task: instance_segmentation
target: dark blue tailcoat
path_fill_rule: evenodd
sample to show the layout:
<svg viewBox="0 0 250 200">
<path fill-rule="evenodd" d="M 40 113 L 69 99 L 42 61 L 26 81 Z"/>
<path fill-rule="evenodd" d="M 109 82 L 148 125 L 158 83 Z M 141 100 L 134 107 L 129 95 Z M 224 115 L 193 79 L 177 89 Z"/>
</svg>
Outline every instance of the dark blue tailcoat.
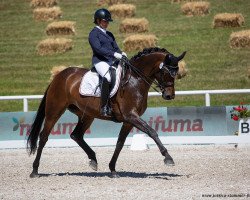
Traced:
<svg viewBox="0 0 250 200">
<path fill-rule="evenodd" d="M 101 61 L 107 62 L 110 66 L 115 60 L 114 53 L 116 52 L 121 53 L 121 51 L 118 46 L 112 33 L 108 31 L 105 32 L 107 33 L 102 32 L 99 28 L 95 27 L 94 27 L 90 33 L 89 36 L 89 42 L 91 46 L 93 51 L 92 64 L 95 64 L 100 62 Z"/>
</svg>

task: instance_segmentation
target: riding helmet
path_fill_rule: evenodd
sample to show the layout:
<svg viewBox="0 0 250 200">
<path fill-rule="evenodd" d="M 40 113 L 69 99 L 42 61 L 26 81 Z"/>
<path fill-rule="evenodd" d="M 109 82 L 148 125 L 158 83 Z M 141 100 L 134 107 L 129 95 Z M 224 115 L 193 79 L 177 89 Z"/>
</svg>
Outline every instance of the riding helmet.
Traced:
<svg viewBox="0 0 250 200">
<path fill-rule="evenodd" d="M 97 19 L 102 19 L 109 22 L 113 21 L 111 17 L 111 13 L 106 9 L 103 8 L 101 9 L 96 10 L 96 11 L 94 15 L 94 23 L 97 24 Z"/>
</svg>

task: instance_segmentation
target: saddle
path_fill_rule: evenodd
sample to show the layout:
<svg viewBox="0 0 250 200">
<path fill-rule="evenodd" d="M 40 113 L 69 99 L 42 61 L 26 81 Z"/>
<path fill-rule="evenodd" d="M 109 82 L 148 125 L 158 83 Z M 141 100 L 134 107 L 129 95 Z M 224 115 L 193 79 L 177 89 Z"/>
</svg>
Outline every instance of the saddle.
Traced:
<svg viewBox="0 0 250 200">
<path fill-rule="evenodd" d="M 102 78 L 96 71 L 94 67 L 92 67 L 92 69 L 83 75 L 80 86 L 79 91 L 81 95 L 86 96 L 100 97 L 101 95 L 101 91 L 100 89 Z M 110 69 L 109 74 L 110 72 L 112 82 L 111 83 L 111 89 L 110 98 L 115 95 L 115 94 L 117 91 L 118 90 L 121 79 L 122 69 L 120 62 L 116 63 L 115 67 L 110 67 Z"/>
</svg>

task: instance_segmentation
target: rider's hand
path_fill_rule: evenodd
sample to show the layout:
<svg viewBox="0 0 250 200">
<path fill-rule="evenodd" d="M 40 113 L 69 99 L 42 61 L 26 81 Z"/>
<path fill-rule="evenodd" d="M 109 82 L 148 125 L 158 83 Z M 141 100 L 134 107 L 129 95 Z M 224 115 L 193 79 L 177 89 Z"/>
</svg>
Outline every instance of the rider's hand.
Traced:
<svg viewBox="0 0 250 200">
<path fill-rule="evenodd" d="M 121 52 L 123 53 L 121 54 L 127 58 L 127 54 L 125 52 Z"/>
<path fill-rule="evenodd" d="M 122 58 L 122 54 L 115 52 L 114 55 L 115 58 L 121 60 Z"/>
</svg>

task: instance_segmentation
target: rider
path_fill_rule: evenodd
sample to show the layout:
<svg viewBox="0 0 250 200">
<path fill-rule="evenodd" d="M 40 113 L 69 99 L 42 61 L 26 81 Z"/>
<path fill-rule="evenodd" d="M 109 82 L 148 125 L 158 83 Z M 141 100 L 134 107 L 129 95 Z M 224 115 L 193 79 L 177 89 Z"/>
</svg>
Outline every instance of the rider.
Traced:
<svg viewBox="0 0 250 200">
<path fill-rule="evenodd" d="M 112 33 L 106 30 L 109 24 L 112 20 L 110 12 L 106 9 L 102 8 L 97 10 L 94 15 L 94 22 L 96 25 L 89 34 L 89 42 L 93 52 L 92 63 L 96 70 L 98 74 L 102 77 L 101 98 L 101 113 L 103 116 L 107 116 L 111 115 L 111 109 L 109 105 L 110 86 L 111 78 L 109 71 L 109 69 L 113 63 L 116 59 L 121 60 L 122 56 L 126 56 L 126 53 L 122 52 L 119 48 Z"/>
</svg>

